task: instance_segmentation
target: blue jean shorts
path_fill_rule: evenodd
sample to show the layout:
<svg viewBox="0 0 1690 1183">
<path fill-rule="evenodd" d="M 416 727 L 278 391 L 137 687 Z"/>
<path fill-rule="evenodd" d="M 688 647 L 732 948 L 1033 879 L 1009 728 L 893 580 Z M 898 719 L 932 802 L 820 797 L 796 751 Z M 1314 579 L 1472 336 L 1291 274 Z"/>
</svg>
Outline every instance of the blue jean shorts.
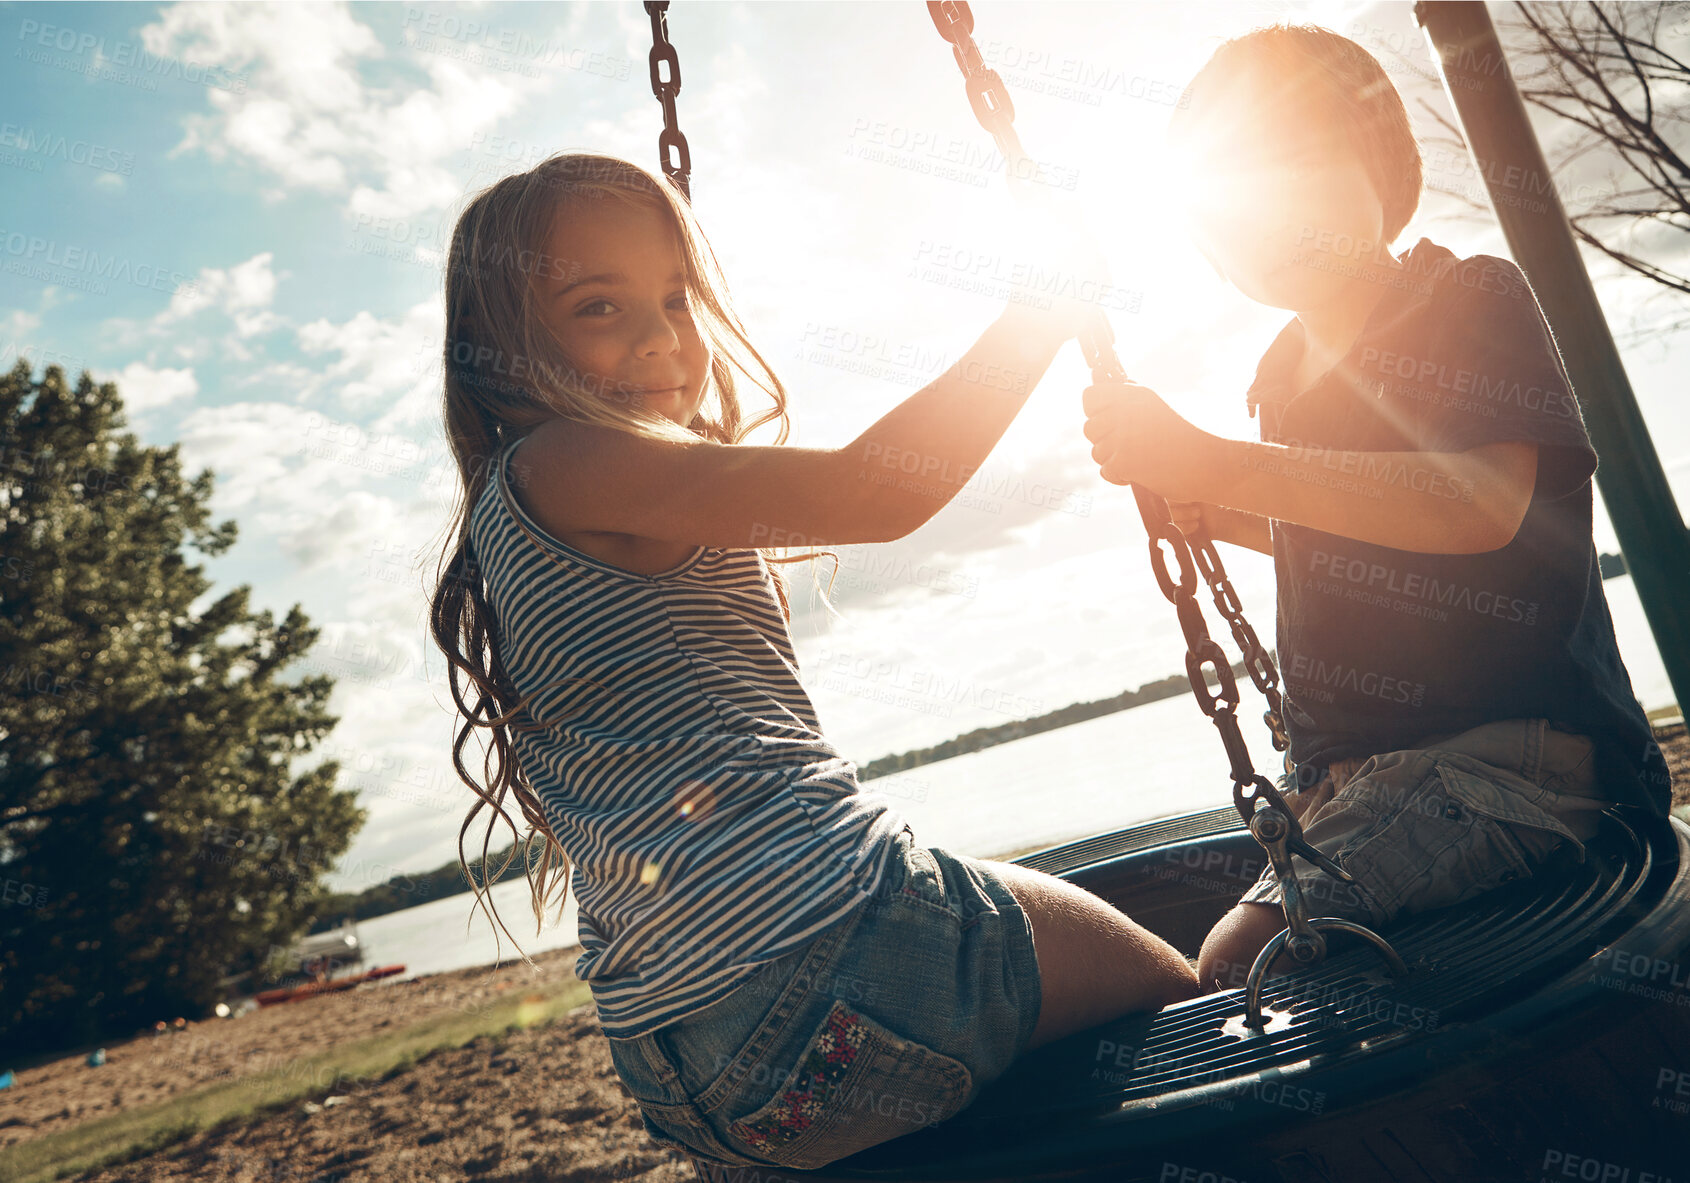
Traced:
<svg viewBox="0 0 1690 1183">
<path fill-rule="evenodd" d="M 655 1141 L 708 1163 L 812 1169 L 955 1116 L 1026 1049 L 1038 1019 L 1042 996 L 1031 926 L 1005 881 L 986 862 L 915 844 L 908 826 L 895 837 L 880 887 L 857 910 L 804 946 L 758 967 L 725 998 L 650 1033 L 608 1040 L 614 1067 L 639 1106 L 645 1128 Z"/>
<path fill-rule="evenodd" d="M 1532 877 L 1550 854 L 1563 847 L 1582 861 L 1585 843 L 1596 831 L 1599 813 L 1612 803 L 1595 776 L 1594 743 L 1587 737 L 1557 730 L 1542 718 L 1497 721 L 1451 736 L 1430 739 L 1418 748 L 1385 753 L 1366 759 L 1341 786 L 1314 785 L 1310 792 L 1335 789 L 1328 800 L 1301 818 L 1305 838 L 1350 873 L 1356 882 L 1345 885 L 1297 855 L 1292 860 L 1312 916 L 1335 916 L 1378 928 L 1401 915 L 1455 904 L 1510 881 Z M 1242 901 L 1281 905 L 1284 896 L 1269 864 Z"/>
</svg>

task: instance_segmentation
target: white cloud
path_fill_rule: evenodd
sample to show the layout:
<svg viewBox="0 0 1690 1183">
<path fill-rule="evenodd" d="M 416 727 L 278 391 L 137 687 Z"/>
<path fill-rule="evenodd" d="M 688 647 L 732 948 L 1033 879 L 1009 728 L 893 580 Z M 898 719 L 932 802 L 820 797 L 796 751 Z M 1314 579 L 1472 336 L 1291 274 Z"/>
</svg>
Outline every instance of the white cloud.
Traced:
<svg viewBox="0 0 1690 1183">
<path fill-rule="evenodd" d="M 439 368 L 437 363 L 444 333 L 444 316 L 440 301 L 431 299 L 417 304 L 404 311 L 397 320 L 386 320 L 362 310 L 350 320 L 337 324 L 321 318 L 298 329 L 298 344 L 305 354 L 337 353 L 340 357 L 321 371 L 321 379 L 336 385 L 335 407 L 352 415 L 385 406 L 375 425 L 379 431 L 410 425 L 438 415 Z"/>
<path fill-rule="evenodd" d="M 283 188 L 348 193 L 351 212 L 393 218 L 447 205 L 460 195 L 462 185 L 442 161 L 516 108 L 525 97 L 550 87 L 545 70 L 529 77 L 518 71 L 468 67 L 448 55 L 398 41 L 399 55 L 429 76 L 423 87 L 395 76 L 389 85 L 368 84 L 363 68 L 389 57 L 381 37 L 340 3 L 303 5 L 173 5 L 141 33 L 148 50 L 250 73 L 250 85 L 243 91 L 215 89 L 207 92 L 213 111 L 188 117 L 185 136 L 170 154 L 201 150 L 214 160 L 252 163 L 276 177 Z M 471 41 L 447 46 L 452 51 L 481 49 Z"/>
<path fill-rule="evenodd" d="M 131 417 L 198 395 L 199 385 L 192 368 L 158 368 L 139 361 L 130 363 L 119 371 L 96 372 L 96 382 L 116 382 L 126 411 Z"/>
<path fill-rule="evenodd" d="M 278 402 L 246 402 L 189 412 L 175 431 L 181 442 L 184 470 L 192 474 L 207 466 L 216 473 L 214 515 L 240 518 L 244 545 L 257 541 L 268 557 L 279 554 L 288 560 L 287 579 L 315 577 L 331 566 L 337 605 L 351 607 L 348 596 L 360 588 L 371 593 L 420 586 L 422 568 L 414 562 L 444 519 L 437 488 L 443 459 L 415 440 L 376 432 L 302 408 Z M 398 481 L 396 495 L 374 491 L 368 486 Z"/>
<path fill-rule="evenodd" d="M 174 292 L 168 307 L 154 319 L 154 327 L 161 327 L 192 316 L 207 307 L 219 309 L 233 319 L 238 338 L 247 338 L 274 328 L 278 321 L 269 308 L 274 299 L 277 280 L 271 269 L 274 253 L 266 251 L 227 269 L 201 268 L 195 279 Z"/>
<path fill-rule="evenodd" d="M 181 444 L 184 471 L 193 475 L 206 466 L 216 471 L 215 513 L 225 515 L 255 507 L 263 510 L 273 523 L 315 516 L 311 508 L 322 500 L 321 479 L 309 479 L 305 466 L 299 463 L 309 431 L 322 416 L 278 402 L 252 402 L 195 409 L 183 418 L 175 433 Z"/>
<path fill-rule="evenodd" d="M 43 322 L 40 316 L 21 309 L 15 309 L 0 319 L 0 332 L 8 341 L 15 342 L 28 337 L 36 332 Z"/>
</svg>

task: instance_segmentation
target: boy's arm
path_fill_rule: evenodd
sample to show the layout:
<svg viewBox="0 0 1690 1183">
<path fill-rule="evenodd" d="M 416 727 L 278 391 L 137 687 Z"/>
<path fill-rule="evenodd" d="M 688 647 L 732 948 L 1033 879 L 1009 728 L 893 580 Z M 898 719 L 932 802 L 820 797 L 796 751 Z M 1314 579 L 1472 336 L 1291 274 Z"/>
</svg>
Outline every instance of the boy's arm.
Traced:
<svg viewBox="0 0 1690 1183">
<path fill-rule="evenodd" d="M 1504 547 L 1513 537 L 1531 501 L 1537 473 L 1537 445 L 1520 439 L 1490 443 L 1459 452 L 1342 452 L 1222 439 L 1196 428 L 1173 412 L 1154 392 L 1132 383 L 1089 387 L 1085 393 L 1086 431 L 1104 479 L 1120 484 L 1142 483 L 1172 500 L 1201 500 L 1392 548 L 1427 553 L 1477 553 Z"/>
<path fill-rule="evenodd" d="M 1467 555 L 1499 549 L 1512 541 L 1530 504 L 1537 471 L 1538 445 L 1516 440 L 1481 445 L 1462 452 L 1362 452 L 1330 451 L 1226 440 L 1222 459 L 1237 475 L 1229 482 L 1223 475 L 1215 498 L 1223 504 L 1337 535 L 1405 551 Z"/>
<path fill-rule="evenodd" d="M 1207 502 L 1171 502 L 1169 507 L 1172 520 L 1187 535 L 1196 530 L 1211 539 L 1254 550 L 1269 555 L 1273 553 L 1270 523 L 1267 518 L 1249 512 Z"/>
</svg>

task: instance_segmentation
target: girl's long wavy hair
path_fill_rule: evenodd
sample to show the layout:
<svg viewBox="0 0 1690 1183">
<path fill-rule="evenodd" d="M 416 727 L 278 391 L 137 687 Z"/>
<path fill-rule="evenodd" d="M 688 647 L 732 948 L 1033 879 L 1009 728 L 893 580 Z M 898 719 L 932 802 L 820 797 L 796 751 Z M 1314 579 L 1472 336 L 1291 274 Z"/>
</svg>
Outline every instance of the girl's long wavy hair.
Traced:
<svg viewBox="0 0 1690 1183">
<path fill-rule="evenodd" d="M 473 196 L 455 224 L 446 264 L 443 417 L 447 445 L 458 469 L 460 498 L 454 514 L 455 538 L 442 554 L 430 606 L 430 634 L 448 660 L 451 692 L 462 722 L 453 743 L 453 767 L 478 798 L 459 829 L 460 862 L 480 905 L 508 936 L 485 890 L 510 866 L 520 837 L 538 935 L 554 892 L 560 920 L 568 897 L 570 861 L 549 826 L 535 791 L 515 757 L 514 732 L 544 729 L 551 721 L 528 716 L 524 702 L 570 677 L 519 695 L 502 662 L 500 631 L 469 541 L 470 517 L 493 476 L 492 464 L 506 446 L 542 422 L 561 417 L 659 439 L 734 445 L 765 423 L 778 424 L 775 443 L 785 443 L 790 427 L 785 389 L 733 313 L 721 269 L 687 202 L 660 176 L 626 160 L 592 153 L 558 153 L 525 172 L 504 177 Z M 704 403 L 685 427 L 606 387 L 605 377 L 579 372 L 537 312 L 536 280 L 561 277 L 572 264 L 545 253 L 554 220 L 599 201 L 618 201 L 659 211 L 675 233 L 683 263 L 690 312 L 711 352 L 710 379 Z M 482 845 L 480 883 L 463 857 L 463 838 L 484 806 L 492 810 Z M 477 726 L 490 733 L 479 783 L 465 767 L 463 751 Z M 740 375 L 768 394 L 772 405 L 746 421 L 737 389 Z M 489 871 L 489 844 L 500 819 L 512 830 L 513 847 L 496 870 Z M 792 618 L 785 580 L 774 565 L 771 575 L 784 618 Z M 529 827 L 526 836 L 519 835 L 504 805 L 511 795 Z M 818 552 L 784 556 L 769 548 L 761 552 L 770 565 L 814 558 Z M 460 674 L 473 686 L 473 706 L 468 703 Z"/>
</svg>

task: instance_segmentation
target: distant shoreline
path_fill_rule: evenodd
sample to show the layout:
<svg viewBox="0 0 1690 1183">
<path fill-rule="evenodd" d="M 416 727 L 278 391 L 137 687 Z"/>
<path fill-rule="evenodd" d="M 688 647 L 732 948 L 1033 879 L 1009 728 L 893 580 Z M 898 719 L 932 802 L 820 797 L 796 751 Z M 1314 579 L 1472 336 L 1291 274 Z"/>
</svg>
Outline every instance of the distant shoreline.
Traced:
<svg viewBox="0 0 1690 1183">
<path fill-rule="evenodd" d="M 1040 715 L 973 730 L 936 745 L 880 757 L 858 767 L 858 780 L 864 781 L 909 770 L 959 755 L 982 750 L 1032 735 L 1083 722 L 1190 692 L 1190 681 L 1183 675 L 1173 675 L 1105 699 L 1077 702 Z M 1233 675 L 1244 678 L 1244 668 L 1241 662 L 1232 666 Z"/>
</svg>

